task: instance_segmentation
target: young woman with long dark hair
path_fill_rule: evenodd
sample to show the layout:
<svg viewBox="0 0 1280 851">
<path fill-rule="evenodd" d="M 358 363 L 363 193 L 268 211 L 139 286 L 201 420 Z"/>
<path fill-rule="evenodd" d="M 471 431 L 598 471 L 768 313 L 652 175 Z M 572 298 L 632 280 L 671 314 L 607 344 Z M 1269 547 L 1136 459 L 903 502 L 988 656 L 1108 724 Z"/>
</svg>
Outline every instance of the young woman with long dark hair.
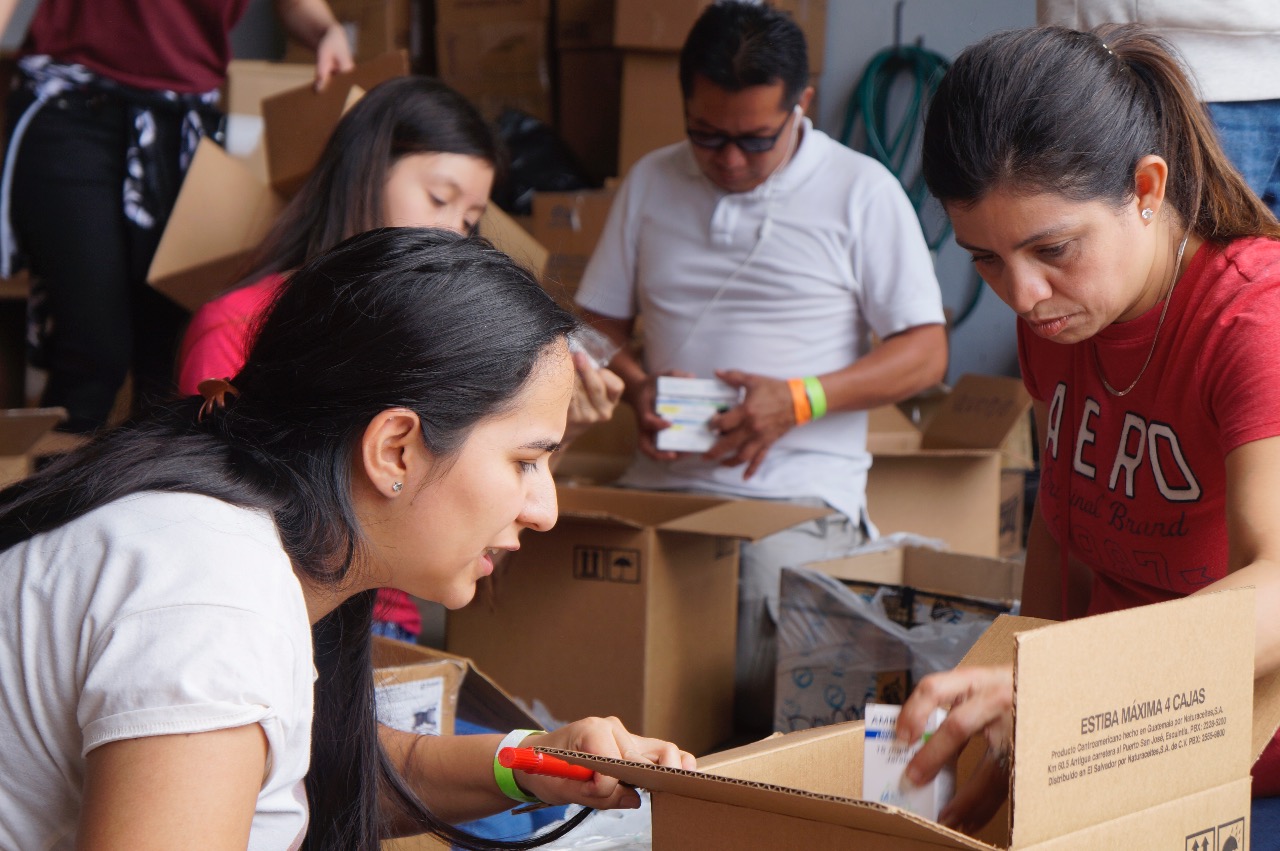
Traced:
<svg viewBox="0 0 1280 851">
<path fill-rule="evenodd" d="M 375 721 L 370 650 L 374 589 L 390 585 L 453 608 L 467 603 L 498 551 L 518 549 L 520 531 L 549 529 L 557 515 L 548 461 L 563 433 L 575 375 L 566 340 L 575 323 L 524 270 L 483 241 L 433 230 L 383 229 L 356 236 L 302 267 L 279 293 L 242 369 L 95 441 L 0 494 L 0 588 L 12 607 L 0 628 L 0 798 L 0 846 L 26 848 L 218 848 L 375 850 L 382 836 L 427 830 L 465 848 L 517 848 L 537 843 L 477 840 L 450 826 L 510 807 L 510 797 L 602 807 L 635 805 L 635 793 L 604 776 L 581 782 L 495 773 L 494 752 L 503 736 L 420 737 L 379 727 Z M 544 735 L 542 744 L 691 767 L 693 758 L 666 742 L 632 735 L 615 719 L 585 719 Z"/>
<path fill-rule="evenodd" d="M 473 233 L 485 209 L 501 157 L 497 140 L 477 110 L 463 96 L 437 80 L 417 75 L 393 79 L 371 89 L 340 121 L 326 145 L 318 165 L 262 243 L 242 284 L 196 311 L 181 346 L 178 369 L 179 391 L 194 395 L 200 380 L 233 375 L 244 361 L 255 329 L 288 273 L 351 235 L 382 226 L 440 227 L 460 233 Z M 624 388 L 620 378 L 577 354 L 578 381 L 565 442 L 610 416 Z M 387 589 L 380 594 L 374 625 L 381 634 L 412 641 L 422 627 L 417 607 L 405 594 Z"/>
<path fill-rule="evenodd" d="M 931 191 L 945 204 L 957 237 L 992 290 L 1015 311 L 1022 375 L 1035 403 L 1042 467 L 1036 514 L 1029 532 L 1022 612 L 1038 617 L 1073 618 L 1237 586 L 1257 587 L 1256 677 L 1280 670 L 1280 526 L 1274 519 L 1280 487 L 1280 352 L 1273 339 L 1280 320 L 1280 225 L 1226 159 L 1190 79 L 1165 43 L 1131 24 L 1081 32 L 1053 27 L 997 33 L 963 52 L 943 80 L 927 116 L 922 165 Z M 898 729 L 908 738 L 918 735 L 931 708 L 950 705 L 951 716 L 910 768 L 917 780 L 931 776 L 947 755 L 973 735 L 985 733 L 997 757 L 1004 746 L 1013 689 L 1009 668 L 969 668 L 926 678 L 906 705 Z M 1272 847 L 1280 838 L 1276 816 L 1280 782 L 1280 750 L 1273 741 L 1254 767 L 1253 847 Z M 956 825 L 980 825 L 994 803 L 974 786 L 958 797 L 944 818 Z"/>
</svg>

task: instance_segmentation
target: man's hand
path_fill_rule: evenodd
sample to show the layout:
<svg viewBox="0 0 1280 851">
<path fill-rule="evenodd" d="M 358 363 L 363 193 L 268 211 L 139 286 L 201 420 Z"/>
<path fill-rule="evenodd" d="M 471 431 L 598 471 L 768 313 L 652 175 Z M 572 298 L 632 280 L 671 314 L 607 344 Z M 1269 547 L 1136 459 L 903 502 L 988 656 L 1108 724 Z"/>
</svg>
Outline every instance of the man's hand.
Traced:
<svg viewBox="0 0 1280 851">
<path fill-rule="evenodd" d="M 638 428 L 638 447 L 642 453 L 655 460 L 667 462 L 676 460 L 679 456 L 678 452 L 657 450 L 656 436 L 659 431 L 668 428 L 672 424 L 656 414 L 655 405 L 657 394 L 657 374 L 645 376 L 643 383 L 629 384 L 626 393 L 626 398 L 636 412 Z M 683 371 L 670 371 L 662 375 L 691 378 L 693 374 Z"/>
<path fill-rule="evenodd" d="M 703 457 L 726 466 L 748 465 L 742 477 L 747 480 L 758 470 L 772 444 L 797 424 L 790 388 L 786 381 L 734 370 L 723 370 L 716 373 L 720 379 L 731 386 L 745 389 L 744 401 L 727 412 L 713 417 L 709 424 L 709 429 L 720 433 L 720 437 Z"/>
</svg>

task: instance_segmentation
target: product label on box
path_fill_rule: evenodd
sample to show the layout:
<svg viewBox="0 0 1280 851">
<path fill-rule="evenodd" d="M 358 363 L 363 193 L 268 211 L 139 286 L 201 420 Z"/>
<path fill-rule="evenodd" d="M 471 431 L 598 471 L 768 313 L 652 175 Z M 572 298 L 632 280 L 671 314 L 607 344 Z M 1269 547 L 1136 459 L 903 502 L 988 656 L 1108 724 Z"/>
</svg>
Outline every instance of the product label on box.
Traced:
<svg viewBox="0 0 1280 851">
<path fill-rule="evenodd" d="M 659 451 L 706 452 L 715 442 L 718 435 L 707 427 L 708 421 L 717 414 L 727 411 L 740 402 L 741 392 L 717 379 L 682 378 L 661 375 L 657 380 L 656 413 L 672 425 L 656 434 L 656 444 Z"/>
<path fill-rule="evenodd" d="M 1054 786 L 1113 771 L 1123 766 L 1202 746 L 1226 736 L 1230 719 L 1222 706 L 1215 703 L 1206 688 L 1198 687 L 1169 694 L 1157 695 L 1122 706 L 1104 707 L 1079 719 L 1079 735 L 1051 750 L 1047 771 L 1049 785 Z"/>
<path fill-rule="evenodd" d="M 946 717 L 946 710 L 936 709 L 927 721 L 924 739 L 910 744 L 904 744 L 895 739 L 894 732 L 901 706 L 870 703 L 866 705 L 862 798 L 898 807 L 933 820 L 955 793 L 955 768 L 946 768 L 932 781 L 917 788 L 903 780 L 903 770 Z"/>
<path fill-rule="evenodd" d="M 430 677 L 409 682 L 397 683 L 377 687 L 375 691 L 376 713 L 379 722 L 394 729 L 425 735 L 440 735 L 444 696 L 444 679 L 440 677 Z"/>
</svg>

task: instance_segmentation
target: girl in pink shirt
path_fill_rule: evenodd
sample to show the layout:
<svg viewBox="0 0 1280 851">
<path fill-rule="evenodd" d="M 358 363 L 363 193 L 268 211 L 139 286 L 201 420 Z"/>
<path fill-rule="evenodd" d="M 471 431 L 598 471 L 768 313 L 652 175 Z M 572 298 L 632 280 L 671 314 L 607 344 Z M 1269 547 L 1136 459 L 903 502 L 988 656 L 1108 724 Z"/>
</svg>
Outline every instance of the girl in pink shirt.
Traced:
<svg viewBox="0 0 1280 851">
<path fill-rule="evenodd" d="M 473 234 L 488 202 L 500 156 L 497 140 L 474 106 L 451 88 L 432 78 L 411 76 L 390 80 L 370 90 L 338 123 L 313 173 L 286 208 L 256 253 L 252 268 L 242 284 L 197 310 L 187 330 L 179 353 L 178 386 L 183 395 L 196 395 L 201 380 L 233 378 L 241 370 L 258 325 L 284 286 L 290 272 L 354 234 L 382 227 L 429 227 Z M 622 380 L 577 355 L 578 382 L 566 441 L 595 422 L 608 419 L 621 393 Z M 422 629 L 417 605 L 402 592 L 385 589 L 379 593 L 374 631 L 411 642 Z"/>
</svg>

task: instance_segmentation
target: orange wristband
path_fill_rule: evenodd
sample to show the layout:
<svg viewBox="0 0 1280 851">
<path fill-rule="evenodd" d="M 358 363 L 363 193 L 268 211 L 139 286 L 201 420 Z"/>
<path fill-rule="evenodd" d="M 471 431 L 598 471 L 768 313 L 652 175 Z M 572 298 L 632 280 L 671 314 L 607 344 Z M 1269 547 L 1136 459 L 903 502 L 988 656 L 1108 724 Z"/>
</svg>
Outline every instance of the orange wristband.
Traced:
<svg viewBox="0 0 1280 851">
<path fill-rule="evenodd" d="M 792 397 L 794 414 L 797 426 L 809 422 L 812 418 L 812 409 L 803 378 L 794 378 L 787 381 L 788 386 Z"/>
</svg>

